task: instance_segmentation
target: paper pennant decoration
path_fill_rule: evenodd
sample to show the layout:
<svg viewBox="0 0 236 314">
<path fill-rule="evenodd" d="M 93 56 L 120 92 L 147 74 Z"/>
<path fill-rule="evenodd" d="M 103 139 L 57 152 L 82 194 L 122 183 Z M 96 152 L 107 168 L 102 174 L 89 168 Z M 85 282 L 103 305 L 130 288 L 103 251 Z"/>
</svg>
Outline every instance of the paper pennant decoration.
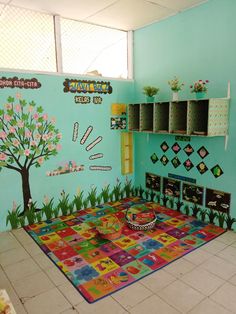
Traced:
<svg viewBox="0 0 236 314">
<path fill-rule="evenodd" d="M 168 158 L 164 155 L 163 155 L 160 160 L 165 167 L 168 163 L 169 162 Z"/>
<path fill-rule="evenodd" d="M 187 159 L 183 164 L 187 171 L 191 170 L 194 166 L 191 160 L 189 159 Z"/>
<path fill-rule="evenodd" d="M 187 155 L 190 156 L 194 151 L 193 147 L 189 144 L 185 146 L 184 150 Z"/>
<path fill-rule="evenodd" d="M 223 173 L 223 171 L 219 165 L 215 165 L 212 169 L 211 167 L 211 171 L 212 173 L 215 177 L 216 178 L 220 177 Z"/>
<path fill-rule="evenodd" d="M 181 148 L 177 142 L 173 144 L 172 149 L 175 154 L 177 154 L 181 149 Z"/>
<path fill-rule="evenodd" d="M 197 166 L 197 168 L 200 174 L 204 174 L 208 169 L 208 168 L 204 162 L 200 162 Z"/>
<path fill-rule="evenodd" d="M 172 165 L 176 168 L 179 167 L 179 166 L 181 163 L 179 159 L 177 158 L 179 157 L 174 157 L 171 161 Z"/>
<path fill-rule="evenodd" d="M 154 165 L 158 160 L 159 160 L 156 154 L 154 153 L 153 153 L 150 158 L 152 161 Z"/>
<path fill-rule="evenodd" d="M 209 153 L 205 147 L 203 145 L 202 148 L 201 146 L 197 152 L 199 156 L 203 159 L 209 154 Z"/>
<path fill-rule="evenodd" d="M 166 152 L 169 148 L 168 144 L 164 141 L 160 146 L 163 152 Z"/>
</svg>

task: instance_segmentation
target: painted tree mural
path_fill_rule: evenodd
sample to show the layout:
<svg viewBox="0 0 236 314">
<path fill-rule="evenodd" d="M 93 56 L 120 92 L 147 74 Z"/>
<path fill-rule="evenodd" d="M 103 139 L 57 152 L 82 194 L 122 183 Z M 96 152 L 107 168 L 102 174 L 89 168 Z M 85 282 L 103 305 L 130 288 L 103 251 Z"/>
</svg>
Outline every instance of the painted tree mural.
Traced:
<svg viewBox="0 0 236 314">
<path fill-rule="evenodd" d="M 40 106 L 36 106 L 35 101 L 28 102 L 19 96 L 16 100 L 12 97 L 8 97 L 7 102 L 2 110 L 0 108 L 0 172 L 3 167 L 16 171 L 21 175 L 24 206 L 24 213 L 28 208 L 29 201 L 32 197 L 31 196 L 29 177 L 31 166 L 39 167 L 52 156 L 56 156 L 61 148 L 59 142 L 61 138 L 61 134 L 55 126 L 55 118 L 49 119 L 48 114 L 43 112 L 43 108 Z"/>
</svg>

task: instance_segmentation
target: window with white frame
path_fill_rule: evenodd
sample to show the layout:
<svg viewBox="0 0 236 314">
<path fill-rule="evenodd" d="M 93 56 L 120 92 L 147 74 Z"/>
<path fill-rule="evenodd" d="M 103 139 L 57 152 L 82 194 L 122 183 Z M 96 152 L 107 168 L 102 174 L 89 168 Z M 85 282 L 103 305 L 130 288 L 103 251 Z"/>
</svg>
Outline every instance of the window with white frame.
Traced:
<svg viewBox="0 0 236 314">
<path fill-rule="evenodd" d="M 8 5 L 0 4 L 0 68 L 20 70 L 55 72 L 57 71 L 57 61 L 61 64 L 60 72 L 70 74 L 92 75 L 128 79 L 128 32 L 62 18 L 58 18 L 54 26 L 54 17 L 51 15 L 20 8 Z M 55 45 L 55 37 L 60 41 L 60 45 Z"/>
<path fill-rule="evenodd" d="M 99 26 L 61 18 L 61 34 L 62 56 L 63 72 L 72 73 L 78 73 L 83 74 L 92 73 L 108 77 L 127 78 L 127 32 Z"/>
<path fill-rule="evenodd" d="M 22 9 L 11 6 L 7 6 L 0 8 L 1 12 L 0 19 L 0 68 L 17 69 L 32 70 L 54 72 L 56 71 L 56 58 L 55 51 L 54 28 L 53 16 L 36 12 L 34 11 Z"/>
</svg>

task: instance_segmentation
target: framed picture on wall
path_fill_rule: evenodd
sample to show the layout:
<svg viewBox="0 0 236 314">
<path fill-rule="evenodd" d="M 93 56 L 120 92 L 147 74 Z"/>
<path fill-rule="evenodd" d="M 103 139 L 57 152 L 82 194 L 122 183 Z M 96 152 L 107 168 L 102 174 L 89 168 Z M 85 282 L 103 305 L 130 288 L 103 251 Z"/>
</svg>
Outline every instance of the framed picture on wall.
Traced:
<svg viewBox="0 0 236 314">
<path fill-rule="evenodd" d="M 155 174 L 151 173 L 146 173 L 146 188 L 151 189 L 155 191 L 160 192 L 161 181 L 161 177 Z"/>
<path fill-rule="evenodd" d="M 180 181 L 173 179 L 167 178 L 163 178 L 163 194 L 165 194 L 169 196 L 179 197 L 180 195 Z"/>
<path fill-rule="evenodd" d="M 229 213 L 230 211 L 230 205 L 231 195 L 232 194 L 224 192 L 206 188 L 206 199 L 205 206 L 211 209 L 226 213 Z"/>
<path fill-rule="evenodd" d="M 182 199 L 186 201 L 200 205 L 203 205 L 204 189 L 203 187 L 191 184 L 183 183 L 182 192 Z"/>
</svg>

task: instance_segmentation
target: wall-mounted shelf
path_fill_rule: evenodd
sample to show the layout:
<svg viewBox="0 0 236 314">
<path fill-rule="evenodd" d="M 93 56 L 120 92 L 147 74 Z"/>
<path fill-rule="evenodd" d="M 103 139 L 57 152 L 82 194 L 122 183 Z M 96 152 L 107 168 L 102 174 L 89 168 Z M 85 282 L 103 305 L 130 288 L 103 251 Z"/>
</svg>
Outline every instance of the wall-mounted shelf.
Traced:
<svg viewBox="0 0 236 314">
<path fill-rule="evenodd" d="M 212 99 L 190 100 L 186 100 L 175 102 L 148 103 L 136 104 L 132 104 L 128 105 L 128 127 L 129 131 L 133 131 L 146 132 L 159 134 L 176 134 L 196 136 L 226 136 L 228 132 L 229 98 L 210 98 Z"/>
</svg>

